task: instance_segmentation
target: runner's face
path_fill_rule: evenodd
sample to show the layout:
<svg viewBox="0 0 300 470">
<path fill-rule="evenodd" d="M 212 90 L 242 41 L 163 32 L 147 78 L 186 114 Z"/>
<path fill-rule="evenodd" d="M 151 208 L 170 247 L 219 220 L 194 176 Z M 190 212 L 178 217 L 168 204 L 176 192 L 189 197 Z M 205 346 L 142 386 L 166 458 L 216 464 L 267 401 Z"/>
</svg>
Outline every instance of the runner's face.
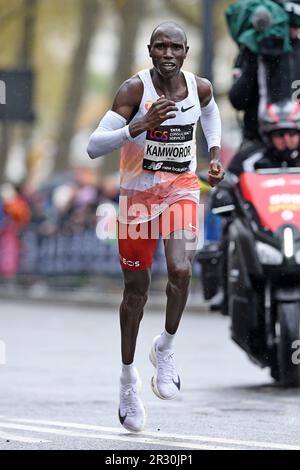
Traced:
<svg viewBox="0 0 300 470">
<path fill-rule="evenodd" d="M 186 45 L 184 36 L 180 30 L 167 31 L 158 30 L 155 34 L 153 38 L 152 44 L 148 46 L 149 54 L 152 59 L 153 65 L 154 67 L 160 75 L 166 78 L 172 78 L 178 74 L 186 57 L 189 48 Z"/>
</svg>

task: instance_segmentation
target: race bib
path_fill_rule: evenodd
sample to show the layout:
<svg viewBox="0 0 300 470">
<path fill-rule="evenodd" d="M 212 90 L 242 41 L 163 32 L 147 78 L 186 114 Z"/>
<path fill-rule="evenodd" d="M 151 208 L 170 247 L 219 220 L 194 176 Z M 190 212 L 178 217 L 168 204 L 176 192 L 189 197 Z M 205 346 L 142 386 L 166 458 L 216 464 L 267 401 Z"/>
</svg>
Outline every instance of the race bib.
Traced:
<svg viewBox="0 0 300 470">
<path fill-rule="evenodd" d="M 187 125 L 170 125 L 162 126 L 147 131 L 145 143 L 143 165 L 143 169 L 150 171 L 162 171 L 178 173 L 182 173 L 188 171 L 194 152 L 194 124 Z"/>
</svg>

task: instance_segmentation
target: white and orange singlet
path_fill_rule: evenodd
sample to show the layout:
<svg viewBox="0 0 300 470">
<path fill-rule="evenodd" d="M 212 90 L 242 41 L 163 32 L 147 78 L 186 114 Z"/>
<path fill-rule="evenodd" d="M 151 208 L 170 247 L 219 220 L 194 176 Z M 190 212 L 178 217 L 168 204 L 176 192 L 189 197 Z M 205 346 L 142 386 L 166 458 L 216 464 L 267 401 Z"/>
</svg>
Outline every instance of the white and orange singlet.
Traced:
<svg viewBox="0 0 300 470">
<path fill-rule="evenodd" d="M 195 172 L 197 167 L 196 154 L 196 127 L 201 114 L 201 109 L 195 77 L 192 73 L 183 71 L 187 86 L 188 94 L 184 100 L 176 103 L 177 108 L 176 117 L 165 121 L 158 127 L 144 132 L 123 145 L 121 149 L 120 172 L 120 197 L 119 220 L 123 224 L 147 222 L 158 216 L 168 207 L 180 200 L 189 200 L 199 204 L 200 190 L 198 179 Z M 141 118 L 145 115 L 153 102 L 160 99 L 153 84 L 149 69 L 138 72 L 138 75 L 144 86 L 143 94 L 138 111 L 131 122 Z"/>
</svg>

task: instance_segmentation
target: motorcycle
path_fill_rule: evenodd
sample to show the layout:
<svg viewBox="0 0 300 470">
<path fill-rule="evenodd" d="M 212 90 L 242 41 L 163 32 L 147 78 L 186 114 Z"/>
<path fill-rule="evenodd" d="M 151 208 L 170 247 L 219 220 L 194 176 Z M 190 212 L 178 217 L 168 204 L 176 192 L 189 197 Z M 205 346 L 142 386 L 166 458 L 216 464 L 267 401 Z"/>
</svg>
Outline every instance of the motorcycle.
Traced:
<svg viewBox="0 0 300 470">
<path fill-rule="evenodd" d="M 300 387 L 300 381 L 300 168 L 279 168 L 277 169 L 262 169 L 255 172 L 242 174 L 238 185 L 230 176 L 214 190 L 212 212 L 225 217 L 226 235 L 222 255 L 216 244 L 205 246 L 198 254 L 198 259 L 202 265 L 202 273 L 204 296 L 207 300 L 217 291 L 212 286 L 213 273 L 216 273 L 218 264 L 223 255 L 225 300 L 224 313 L 229 315 L 231 326 L 231 337 L 247 354 L 254 363 L 261 367 L 269 367 L 271 376 L 282 385 L 286 387 Z"/>
</svg>

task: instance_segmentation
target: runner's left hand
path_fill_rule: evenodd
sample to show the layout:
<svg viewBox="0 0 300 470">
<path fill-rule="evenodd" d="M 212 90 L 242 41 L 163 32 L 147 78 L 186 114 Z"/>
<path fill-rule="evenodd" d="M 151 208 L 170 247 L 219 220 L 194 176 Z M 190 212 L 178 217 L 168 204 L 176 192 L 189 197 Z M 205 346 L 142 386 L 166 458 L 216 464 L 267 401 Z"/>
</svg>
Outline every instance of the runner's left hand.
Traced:
<svg viewBox="0 0 300 470">
<path fill-rule="evenodd" d="M 224 179 L 225 173 L 224 169 L 219 159 L 212 159 L 210 162 L 209 166 L 208 175 L 208 181 L 211 187 L 215 187 L 218 183 Z"/>
</svg>

